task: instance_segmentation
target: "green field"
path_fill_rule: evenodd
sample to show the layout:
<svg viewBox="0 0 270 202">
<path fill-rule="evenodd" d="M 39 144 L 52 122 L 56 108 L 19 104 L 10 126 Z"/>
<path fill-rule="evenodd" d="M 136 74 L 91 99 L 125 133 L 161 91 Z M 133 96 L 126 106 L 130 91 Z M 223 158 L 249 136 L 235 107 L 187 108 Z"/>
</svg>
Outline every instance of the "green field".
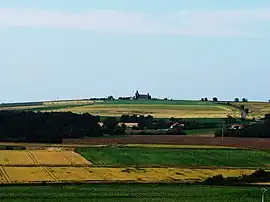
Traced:
<svg viewBox="0 0 270 202">
<path fill-rule="evenodd" d="M 136 185 L 127 185 L 122 184 L 106 185 L 101 184 L 99 185 L 88 185 L 66 186 L 13 186 L 1 187 L 0 198 L 1 202 L 61 202 L 81 202 L 98 201 L 107 202 L 122 201 L 130 202 L 128 201 L 145 202 L 153 201 L 166 202 L 179 202 L 177 201 L 186 202 L 255 202 L 260 201 L 261 192 L 259 187 L 220 187 L 198 186 L 164 185 L 150 185 L 146 184 Z M 269 201 L 267 194 L 266 195 L 266 201 Z"/>
<path fill-rule="evenodd" d="M 220 128 L 205 128 L 207 129 L 201 129 L 187 130 L 183 131 L 188 135 L 214 135 L 216 131 L 220 130 Z"/>
<path fill-rule="evenodd" d="M 263 150 L 222 149 L 215 149 L 171 148 L 139 148 L 134 147 L 130 148 L 124 147 L 105 147 L 101 148 L 78 148 L 75 150 L 93 163 L 93 164 L 101 166 L 127 166 L 131 165 L 148 166 L 177 166 L 181 167 L 196 166 L 218 166 L 242 168 L 249 168 L 268 167 L 270 164 L 270 152 Z"/>
</svg>

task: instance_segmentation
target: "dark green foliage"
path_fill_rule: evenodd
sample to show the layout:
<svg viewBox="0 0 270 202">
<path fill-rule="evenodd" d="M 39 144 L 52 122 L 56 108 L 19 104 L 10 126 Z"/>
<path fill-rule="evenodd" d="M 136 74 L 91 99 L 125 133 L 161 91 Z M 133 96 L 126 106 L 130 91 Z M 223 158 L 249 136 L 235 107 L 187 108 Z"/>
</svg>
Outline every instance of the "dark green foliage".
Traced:
<svg viewBox="0 0 270 202">
<path fill-rule="evenodd" d="M 5 186 L 1 187 L 1 202 L 71 202 L 95 202 L 99 201 L 106 202 L 113 202 L 117 201 L 130 202 L 195 202 L 251 202 L 260 201 L 261 190 L 257 187 L 247 187 L 203 186 L 193 186 L 170 184 L 120 184 L 102 184 L 80 185 L 70 185 L 62 186 L 64 185 L 30 186 Z"/>
<path fill-rule="evenodd" d="M 0 141 L 13 141 L 18 142 L 22 141 L 27 142 L 57 143 L 61 143 L 63 138 L 82 138 L 86 136 L 102 136 L 103 134 L 99 125 L 99 117 L 92 116 L 89 114 L 76 114 L 69 112 L 50 112 L 46 113 L 36 112 L 38 113 L 32 112 L 6 111 L 0 111 Z"/>
<path fill-rule="evenodd" d="M 212 185 L 231 185 L 242 184 L 264 182 L 269 182 L 270 180 L 270 172 L 262 169 L 259 169 L 249 175 L 244 175 L 236 177 L 229 177 L 225 178 L 221 175 L 217 175 L 212 177 L 207 178 L 203 183 L 205 184 Z"/>
<path fill-rule="evenodd" d="M 270 136 L 270 119 L 266 119 L 257 123 L 251 124 L 243 124 L 244 128 L 239 130 L 239 129 L 234 130 L 227 128 L 226 128 L 223 130 L 223 135 L 226 137 L 250 137 L 265 138 L 269 138 Z M 215 136 L 220 137 L 222 134 L 221 135 L 221 130 L 220 130 L 215 133 Z"/>
<path fill-rule="evenodd" d="M 125 124 L 122 124 L 120 127 L 118 124 L 118 120 L 114 117 L 107 117 L 103 122 L 103 131 L 105 134 L 114 135 L 121 134 L 125 134 L 125 130 L 126 128 Z"/>
</svg>

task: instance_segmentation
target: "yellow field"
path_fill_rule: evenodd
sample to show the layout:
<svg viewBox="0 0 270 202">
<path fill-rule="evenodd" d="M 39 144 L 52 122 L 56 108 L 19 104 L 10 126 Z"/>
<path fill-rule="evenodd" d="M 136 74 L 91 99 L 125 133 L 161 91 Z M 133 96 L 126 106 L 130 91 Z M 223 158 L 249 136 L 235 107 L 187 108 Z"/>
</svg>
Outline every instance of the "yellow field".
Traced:
<svg viewBox="0 0 270 202">
<path fill-rule="evenodd" d="M 20 165 L 68 165 L 77 165 L 81 164 L 86 165 L 90 165 L 92 164 L 80 155 L 72 151 L 59 151 L 37 150 L 27 150 L 19 151 L 13 150 L 9 151 L 5 150 L 1 150 L 3 151 L 0 151 L 0 165 L 15 165 L 13 166 Z"/>
<path fill-rule="evenodd" d="M 187 182 L 201 181 L 209 177 L 216 175 L 221 174 L 225 177 L 234 176 L 240 176 L 244 174 L 250 174 L 256 170 L 242 169 L 193 169 L 171 168 L 145 168 L 141 169 L 129 168 L 99 168 L 89 167 L 85 168 L 81 167 L 1 167 L 1 176 L 3 175 L 5 177 L 1 178 L 0 177 L 1 183 L 9 183 L 40 182 L 44 181 L 49 182 L 82 181 L 90 182 L 93 181 L 118 181 L 149 182 L 170 182 L 174 181 Z"/>
</svg>

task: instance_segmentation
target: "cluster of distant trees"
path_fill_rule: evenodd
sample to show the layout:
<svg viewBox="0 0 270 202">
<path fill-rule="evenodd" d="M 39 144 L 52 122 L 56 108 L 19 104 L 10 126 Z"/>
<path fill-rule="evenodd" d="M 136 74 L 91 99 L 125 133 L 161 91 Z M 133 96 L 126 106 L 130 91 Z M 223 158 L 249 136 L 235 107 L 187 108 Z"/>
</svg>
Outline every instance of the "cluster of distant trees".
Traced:
<svg viewBox="0 0 270 202">
<path fill-rule="evenodd" d="M 207 97 L 203 98 L 201 98 L 201 101 L 204 102 L 209 101 Z M 214 102 L 218 102 L 218 98 L 217 97 L 213 97 L 212 100 Z M 242 100 L 241 98 L 242 102 L 248 102 L 248 99 L 246 98 L 242 98 Z M 234 102 L 240 102 L 240 100 L 239 98 L 234 98 Z"/>
<path fill-rule="evenodd" d="M 152 116 L 151 115 L 145 116 L 141 115 L 137 115 L 133 114 L 135 115 L 122 115 L 119 120 L 119 122 L 130 123 L 138 123 L 138 127 L 133 127 L 133 129 L 140 129 L 138 130 L 147 129 L 165 129 L 169 128 L 172 124 L 177 123 L 184 124 L 183 129 L 185 130 L 194 129 L 211 128 L 215 128 L 220 126 L 220 123 L 210 122 L 201 122 L 194 120 L 186 120 L 179 118 L 162 119 L 156 119 Z"/>
<path fill-rule="evenodd" d="M 222 175 L 218 175 L 211 177 L 207 178 L 203 183 L 205 184 L 212 185 L 229 185 L 242 184 L 246 184 L 260 182 L 260 183 L 265 182 L 269 182 L 270 178 L 270 172 L 262 169 L 259 169 L 248 175 L 243 175 L 236 177 L 223 177 Z"/>
<path fill-rule="evenodd" d="M 58 143 L 62 142 L 62 138 L 82 138 L 86 136 L 92 137 L 97 136 L 102 136 L 103 134 L 102 129 L 98 123 L 100 118 L 89 114 L 76 114 L 69 112 L 47 112 L 43 113 L 39 112 L 33 112 L 29 111 L 25 112 L 17 111 L 0 111 L 0 141 L 15 141 L 33 142 L 54 143 Z"/>
<path fill-rule="evenodd" d="M 258 122 L 251 124 L 243 124 L 243 127 L 240 129 L 232 129 L 227 127 L 222 130 L 218 130 L 215 134 L 215 136 L 219 137 L 223 135 L 225 137 L 249 137 L 266 138 L 270 138 L 270 115 L 266 114 L 264 118 Z"/>
</svg>

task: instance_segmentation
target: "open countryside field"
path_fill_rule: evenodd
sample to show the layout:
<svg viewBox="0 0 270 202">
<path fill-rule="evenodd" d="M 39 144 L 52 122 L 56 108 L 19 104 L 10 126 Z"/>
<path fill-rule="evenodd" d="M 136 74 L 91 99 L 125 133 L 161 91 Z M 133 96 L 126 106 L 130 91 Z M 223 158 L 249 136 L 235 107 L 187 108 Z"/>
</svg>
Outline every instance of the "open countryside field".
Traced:
<svg viewBox="0 0 270 202">
<path fill-rule="evenodd" d="M 249 117 L 261 118 L 265 116 L 263 115 L 270 113 L 270 102 L 237 102 L 239 103 L 235 102 L 231 104 L 239 107 L 244 104 L 245 108 L 248 108 L 250 112 L 248 116 Z"/>
<path fill-rule="evenodd" d="M 58 101 L 31 103 L 22 103 L 4 104 L 0 105 L 0 110 L 21 110 L 44 111 L 70 111 L 76 113 L 85 113 L 87 112 L 94 115 L 105 116 L 114 116 L 119 117 L 124 114 L 128 114 L 131 115 L 136 114 L 151 115 L 157 118 L 169 118 L 173 117 L 180 118 L 225 118 L 228 114 L 240 117 L 239 116 L 240 114 L 239 110 L 233 107 L 216 104 L 211 102 L 189 101 L 160 100 L 130 101 L 119 100 L 111 101 L 102 101 L 80 100 L 71 100 L 69 101 Z"/>
<path fill-rule="evenodd" d="M 94 115 L 105 116 L 112 116 L 119 117 L 124 114 L 132 115 L 134 114 L 151 115 L 156 118 L 169 118 L 173 117 L 180 118 L 220 118 L 225 117 L 229 114 L 234 115 L 238 115 L 239 111 L 234 108 L 220 105 L 193 101 L 189 101 L 169 102 L 171 101 L 163 102 L 156 101 L 150 102 L 141 102 L 132 101 L 128 103 L 124 102 L 110 102 L 97 103 L 92 105 L 79 106 L 55 110 L 57 111 L 70 111 L 76 113 L 82 113 L 87 112 Z"/>
<path fill-rule="evenodd" d="M 61 165 L 63 166 L 68 165 L 66 166 L 75 165 L 90 165 L 91 163 L 78 154 L 72 151 L 58 151 L 36 150 L 22 150 L 24 151 L 16 150 L 11 151 L 7 150 L 1 150 L 0 153 L 0 165 L 5 166 L 20 166 L 47 165 Z"/>
<path fill-rule="evenodd" d="M 215 167 L 253 168 L 257 168 L 261 167 L 268 168 L 270 167 L 270 152 L 267 150 L 256 150 L 234 149 L 197 149 L 187 148 L 183 149 L 179 148 L 155 148 L 137 147 L 130 148 L 126 147 L 105 147 L 101 148 L 77 148 L 76 151 L 94 164 L 92 165 L 105 166 L 128 166 L 155 167 L 166 166 L 170 167 L 195 168 L 199 168 L 206 167 L 210 168 Z"/>
<path fill-rule="evenodd" d="M 195 149 L 159 148 L 131 147 L 125 148 L 103 147 L 83 148 L 75 149 L 85 157 L 85 158 L 72 151 L 27 150 L 17 151 L 0 151 L 1 162 L 0 171 L 0 183 L 6 184 L 35 183 L 47 182 L 48 183 L 72 183 L 76 182 L 93 183 L 115 182 L 150 183 L 162 182 L 171 183 L 201 182 L 207 178 L 220 174 L 226 177 L 235 177 L 254 172 L 259 166 L 267 169 L 270 162 L 268 151 L 252 150 L 222 149 Z M 91 160 L 88 163 L 86 159 Z"/>
<path fill-rule="evenodd" d="M 130 183 L 183 183 L 200 182 L 206 179 L 206 178 L 221 174 L 225 177 L 236 177 L 245 174 L 252 174 L 256 169 L 252 169 L 220 168 L 207 169 L 175 168 L 145 168 L 123 167 L 119 168 L 101 167 L 60 167 L 52 166 L 27 167 L 19 166 L 21 167 L 0 166 L 0 184 L 7 184 L 38 183 L 74 183 L 78 182 L 85 183 L 111 183 L 113 182 Z"/>
<path fill-rule="evenodd" d="M 25 201 L 30 202 L 37 202 L 35 201 L 44 202 L 71 202 L 69 201 L 78 202 L 89 202 L 96 201 L 113 202 L 117 201 L 130 202 L 149 202 L 153 201 L 166 202 L 174 202 L 178 201 L 185 202 L 202 202 L 202 198 L 206 202 L 253 202 L 260 201 L 261 190 L 256 187 L 220 187 L 198 186 L 168 185 L 152 185 L 146 184 L 132 185 L 132 189 L 129 185 L 121 184 L 101 185 L 88 185 L 66 186 L 47 186 L 43 187 L 29 186 L 18 187 L 20 186 L 1 187 L 1 191 L 0 196 L 1 202 L 21 202 Z"/>
</svg>

